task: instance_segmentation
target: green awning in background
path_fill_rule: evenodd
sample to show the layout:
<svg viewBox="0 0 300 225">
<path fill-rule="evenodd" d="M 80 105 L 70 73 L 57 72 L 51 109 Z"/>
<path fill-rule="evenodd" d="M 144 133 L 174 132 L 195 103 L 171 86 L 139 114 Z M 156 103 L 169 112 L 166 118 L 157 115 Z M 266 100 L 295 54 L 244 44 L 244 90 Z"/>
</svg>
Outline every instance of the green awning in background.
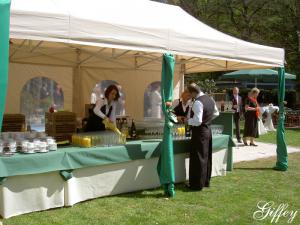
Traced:
<svg viewBox="0 0 300 225">
<path fill-rule="evenodd" d="M 9 36 L 10 14 L 10 0 L 0 0 L 0 128 L 2 127 L 3 115 L 5 108 L 5 104 L 7 89 L 8 75 L 9 53 Z"/>
<path fill-rule="evenodd" d="M 227 79 L 244 80 L 255 79 L 263 81 L 278 81 L 279 76 L 277 71 L 269 69 L 257 69 L 255 70 L 240 70 L 224 74 L 221 77 L 221 79 Z M 285 73 L 285 79 L 296 79 L 296 75 Z"/>
</svg>

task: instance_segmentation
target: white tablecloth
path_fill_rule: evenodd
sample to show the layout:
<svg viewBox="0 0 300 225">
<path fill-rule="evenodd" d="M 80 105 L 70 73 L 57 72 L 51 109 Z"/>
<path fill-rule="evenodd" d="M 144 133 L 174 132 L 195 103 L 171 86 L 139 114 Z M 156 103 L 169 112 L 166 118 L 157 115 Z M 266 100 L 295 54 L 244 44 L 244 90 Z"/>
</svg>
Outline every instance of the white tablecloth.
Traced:
<svg viewBox="0 0 300 225">
<path fill-rule="evenodd" d="M 58 172 L 52 172 L 40 174 L 8 177 L 0 187 L 0 213 L 3 218 L 8 218 L 13 216 L 31 212 L 44 210 L 52 208 L 60 207 L 64 206 L 64 182 Z"/>
<path fill-rule="evenodd" d="M 75 203 L 103 196 L 113 195 L 123 193 L 154 188 L 160 186 L 158 176 L 156 170 L 157 162 L 158 158 L 150 158 L 152 159 L 136 160 L 123 163 L 118 163 L 85 168 L 73 170 L 73 177 L 67 181 L 63 180 L 58 171 L 54 172 L 31 175 L 27 175 L 8 177 L 0 187 L 0 213 L 3 218 L 7 218 L 18 215 L 31 212 L 44 210 L 58 207 L 75 205 Z M 188 179 L 188 168 L 189 164 L 188 153 L 175 154 L 175 160 L 176 182 L 182 182 Z M 227 160 L 227 148 L 213 153 L 212 176 L 222 176 L 226 174 Z"/>
<path fill-rule="evenodd" d="M 78 202 L 99 197 L 106 196 L 135 191 L 155 188 L 160 186 L 156 169 L 158 158 L 153 158 L 146 160 L 136 160 L 124 163 L 113 164 L 102 166 L 91 167 L 73 171 L 73 178 L 69 180 L 65 183 L 65 205 L 68 206 L 72 205 Z M 175 155 L 174 162 L 175 160 L 175 166 L 176 182 L 185 182 L 188 178 L 189 161 L 188 154 L 184 153 Z M 225 149 L 213 153 L 212 176 L 223 176 L 226 174 L 227 160 L 227 150 Z"/>
</svg>

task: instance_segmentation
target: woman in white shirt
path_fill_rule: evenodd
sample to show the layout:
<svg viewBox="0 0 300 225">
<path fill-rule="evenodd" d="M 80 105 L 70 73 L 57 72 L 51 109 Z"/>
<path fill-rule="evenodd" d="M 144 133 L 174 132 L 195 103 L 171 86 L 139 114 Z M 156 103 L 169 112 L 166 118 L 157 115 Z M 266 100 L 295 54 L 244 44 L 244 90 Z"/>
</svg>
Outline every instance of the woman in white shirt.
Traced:
<svg viewBox="0 0 300 225">
<path fill-rule="evenodd" d="M 110 85 L 105 91 L 104 96 L 106 97 L 103 99 L 98 99 L 92 113 L 88 119 L 88 120 L 85 131 L 98 131 L 105 130 L 105 125 L 104 125 L 102 120 L 107 119 L 111 122 L 116 123 L 116 105 L 120 95 L 118 88 L 114 85 Z"/>
</svg>

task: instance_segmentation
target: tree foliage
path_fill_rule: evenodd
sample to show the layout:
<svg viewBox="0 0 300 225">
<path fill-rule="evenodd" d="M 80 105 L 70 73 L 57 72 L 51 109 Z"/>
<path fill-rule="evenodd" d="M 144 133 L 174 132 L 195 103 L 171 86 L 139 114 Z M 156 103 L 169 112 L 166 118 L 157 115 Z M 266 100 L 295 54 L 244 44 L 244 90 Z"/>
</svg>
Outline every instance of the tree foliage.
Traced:
<svg viewBox="0 0 300 225">
<path fill-rule="evenodd" d="M 223 32 L 244 40 L 260 44 L 283 48 L 285 49 L 286 57 L 286 70 L 291 73 L 298 74 L 298 81 L 300 78 L 300 0 L 169 0 L 169 3 L 178 5 L 180 6 L 189 13 L 203 22 Z"/>
</svg>

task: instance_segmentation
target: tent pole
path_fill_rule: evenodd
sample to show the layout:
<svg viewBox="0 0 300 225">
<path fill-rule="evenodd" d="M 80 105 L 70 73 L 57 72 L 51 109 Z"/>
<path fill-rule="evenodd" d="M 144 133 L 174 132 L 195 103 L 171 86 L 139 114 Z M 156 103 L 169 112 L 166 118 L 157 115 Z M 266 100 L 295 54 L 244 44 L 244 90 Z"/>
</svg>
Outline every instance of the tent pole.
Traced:
<svg viewBox="0 0 300 225">
<path fill-rule="evenodd" d="M 288 161 L 287 148 L 285 140 L 285 130 L 284 126 L 285 116 L 284 104 L 285 92 L 285 72 L 284 68 L 279 68 L 278 71 L 278 93 L 279 113 L 279 118 L 277 128 L 277 146 L 276 150 L 277 154 L 277 160 L 276 165 L 274 168 L 275 170 L 286 171 L 288 168 Z"/>
<path fill-rule="evenodd" d="M 76 113 L 78 117 L 81 113 L 80 108 L 82 107 L 81 102 L 81 87 L 80 89 L 81 81 L 81 75 L 80 56 L 81 52 L 78 48 L 78 50 L 76 50 L 77 58 L 77 65 L 75 68 L 74 66 L 73 73 L 73 94 L 72 111 Z"/>
<path fill-rule="evenodd" d="M 9 56 L 9 38 L 10 16 L 10 4 L 11 4 L 10 0 L 4 0 L 0 1 L 0 19 L 1 23 L 0 30 L 0 103 L 1 101 L 0 108 L 0 132 L 1 132 L 3 117 L 5 106 L 7 91 L 8 76 Z"/>
<path fill-rule="evenodd" d="M 180 92 L 181 94 L 184 90 L 185 86 L 184 87 L 185 81 L 184 77 L 186 69 L 186 64 L 181 64 L 180 67 L 181 65 L 180 76 L 181 76 L 180 81 L 179 96 L 177 97 L 180 97 Z"/>
</svg>

